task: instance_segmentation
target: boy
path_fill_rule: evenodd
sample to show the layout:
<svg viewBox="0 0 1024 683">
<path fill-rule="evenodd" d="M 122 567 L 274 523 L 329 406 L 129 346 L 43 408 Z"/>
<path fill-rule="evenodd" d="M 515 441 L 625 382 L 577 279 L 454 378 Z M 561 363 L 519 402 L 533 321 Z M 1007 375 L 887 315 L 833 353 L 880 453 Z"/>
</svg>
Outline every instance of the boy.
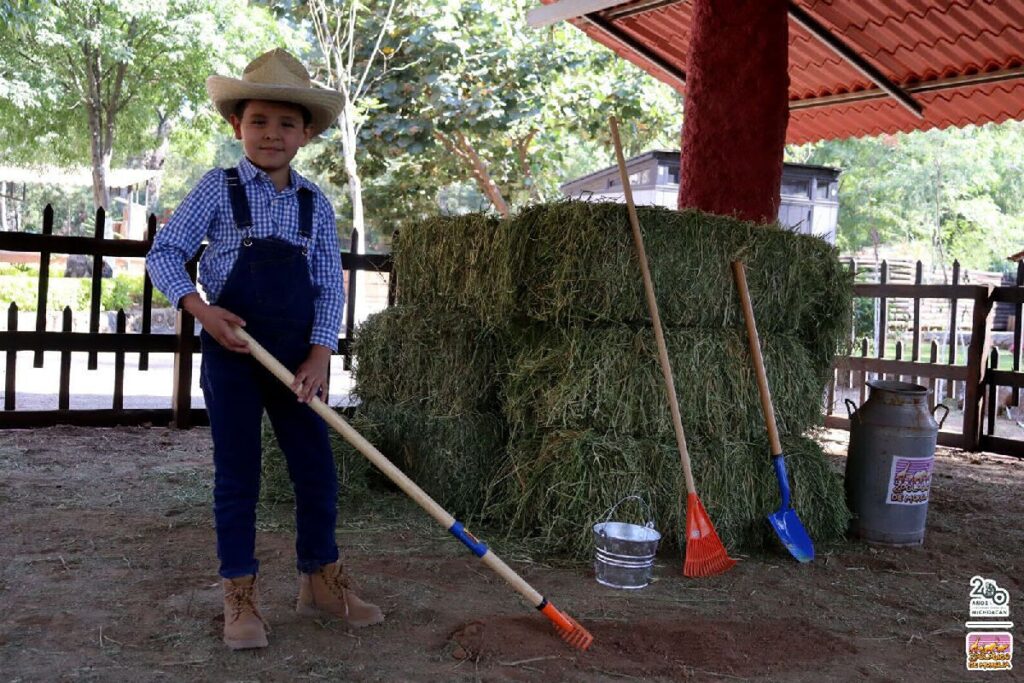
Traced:
<svg viewBox="0 0 1024 683">
<path fill-rule="evenodd" d="M 337 347 L 344 291 L 333 209 L 318 188 L 289 167 L 298 150 L 332 124 L 343 106 L 340 93 L 312 88 L 304 66 L 280 48 L 261 55 L 247 66 L 241 79 L 211 76 L 206 85 L 211 98 L 242 144 L 245 156 L 235 169 L 213 169 L 202 178 L 156 237 L 146 265 L 154 284 L 173 304 L 191 313 L 202 325 L 202 365 L 200 379 L 210 419 L 215 468 L 214 509 L 218 555 L 224 592 L 224 642 L 232 649 L 267 647 L 266 625 L 258 607 L 255 513 L 259 489 L 261 449 L 260 424 L 265 408 L 285 455 L 296 498 L 296 554 L 300 580 L 297 611 L 304 614 L 333 614 L 358 627 L 383 621 L 382 610 L 357 598 L 341 570 L 335 538 L 337 476 L 324 422 L 306 404 L 326 386 L 329 356 Z M 248 355 L 248 345 L 233 333 L 232 325 L 242 326 L 296 375 L 291 392 Z M 202 300 L 184 269 L 205 238 L 209 241 L 199 266 L 199 279 L 211 303 Z"/>
</svg>

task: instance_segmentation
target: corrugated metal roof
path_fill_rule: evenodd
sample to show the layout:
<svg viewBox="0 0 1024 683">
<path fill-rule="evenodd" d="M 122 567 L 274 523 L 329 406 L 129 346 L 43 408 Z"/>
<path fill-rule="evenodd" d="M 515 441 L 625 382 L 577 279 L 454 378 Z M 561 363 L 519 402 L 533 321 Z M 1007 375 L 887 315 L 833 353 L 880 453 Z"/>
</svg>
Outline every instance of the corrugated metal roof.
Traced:
<svg viewBox="0 0 1024 683">
<path fill-rule="evenodd" d="M 911 92 L 924 108 L 924 119 L 915 117 L 892 98 L 882 94 L 870 80 L 791 19 L 789 40 L 791 116 L 786 141 L 791 143 L 1024 119 L 1024 0 L 878 0 L 794 0 L 796 4 L 897 85 Z M 692 3 L 635 0 L 596 14 L 611 31 L 583 18 L 572 21 L 591 37 L 682 92 L 692 15 Z"/>
</svg>

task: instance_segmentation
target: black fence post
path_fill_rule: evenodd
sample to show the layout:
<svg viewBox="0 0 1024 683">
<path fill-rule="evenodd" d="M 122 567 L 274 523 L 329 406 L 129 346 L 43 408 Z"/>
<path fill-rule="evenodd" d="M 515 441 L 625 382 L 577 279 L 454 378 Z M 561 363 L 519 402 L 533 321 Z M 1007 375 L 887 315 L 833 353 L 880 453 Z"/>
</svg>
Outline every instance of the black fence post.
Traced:
<svg viewBox="0 0 1024 683">
<path fill-rule="evenodd" d="M 153 285 L 149 275 L 148 270 L 144 269 L 142 313 L 141 335 L 149 335 L 152 331 L 152 311 Z M 148 247 L 151 247 L 154 240 L 157 226 L 155 214 L 149 214 L 146 240 Z M 143 371 L 148 371 L 149 353 L 144 351 L 139 354 L 138 370 Z"/>
<path fill-rule="evenodd" d="M 45 332 L 49 279 L 50 251 L 41 251 L 40 256 L 40 267 L 38 285 L 38 293 L 36 317 L 36 332 Z M 42 234 L 46 236 L 52 235 L 54 218 L 54 210 L 48 203 L 43 212 L 43 221 Z M 38 368 L 44 367 L 44 353 L 41 349 L 34 353 L 33 367 Z"/>
<path fill-rule="evenodd" d="M 91 334 L 99 334 L 99 319 L 102 300 L 102 288 L 103 254 L 100 245 L 104 237 L 105 225 L 105 211 L 103 207 L 99 207 L 96 212 L 94 231 L 94 238 L 96 242 L 92 271 L 89 328 Z M 88 370 L 96 370 L 98 366 L 98 353 L 91 350 L 88 354 Z"/>
<path fill-rule="evenodd" d="M 4 410 L 9 411 L 15 410 L 16 406 L 16 367 L 17 351 L 14 349 L 8 349 L 6 353 L 5 378 L 5 389 Z M 13 301 L 8 308 L 8 321 L 7 330 L 10 332 L 16 332 L 18 327 L 18 307 Z"/>
</svg>

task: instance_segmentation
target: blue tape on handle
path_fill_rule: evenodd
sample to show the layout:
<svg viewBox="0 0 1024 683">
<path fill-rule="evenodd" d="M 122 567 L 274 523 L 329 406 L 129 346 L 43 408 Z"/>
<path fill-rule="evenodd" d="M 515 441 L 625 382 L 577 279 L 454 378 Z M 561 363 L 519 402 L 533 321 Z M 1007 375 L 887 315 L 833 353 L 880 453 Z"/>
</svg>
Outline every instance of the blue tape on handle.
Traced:
<svg viewBox="0 0 1024 683">
<path fill-rule="evenodd" d="M 465 529 L 461 522 L 455 521 L 453 525 L 449 528 L 449 532 L 460 541 L 478 557 L 483 557 L 488 551 L 487 545 L 474 537 L 469 531 Z"/>
</svg>

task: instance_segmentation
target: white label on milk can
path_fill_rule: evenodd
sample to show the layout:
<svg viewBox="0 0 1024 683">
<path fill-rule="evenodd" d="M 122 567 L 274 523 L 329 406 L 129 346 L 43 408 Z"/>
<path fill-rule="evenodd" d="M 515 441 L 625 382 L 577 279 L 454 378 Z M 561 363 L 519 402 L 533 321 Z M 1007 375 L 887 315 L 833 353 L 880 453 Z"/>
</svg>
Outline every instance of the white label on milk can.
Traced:
<svg viewBox="0 0 1024 683">
<path fill-rule="evenodd" d="M 922 505 L 928 503 L 932 472 L 934 461 L 934 455 L 926 458 L 893 457 L 888 486 L 886 503 L 892 505 Z"/>
</svg>

